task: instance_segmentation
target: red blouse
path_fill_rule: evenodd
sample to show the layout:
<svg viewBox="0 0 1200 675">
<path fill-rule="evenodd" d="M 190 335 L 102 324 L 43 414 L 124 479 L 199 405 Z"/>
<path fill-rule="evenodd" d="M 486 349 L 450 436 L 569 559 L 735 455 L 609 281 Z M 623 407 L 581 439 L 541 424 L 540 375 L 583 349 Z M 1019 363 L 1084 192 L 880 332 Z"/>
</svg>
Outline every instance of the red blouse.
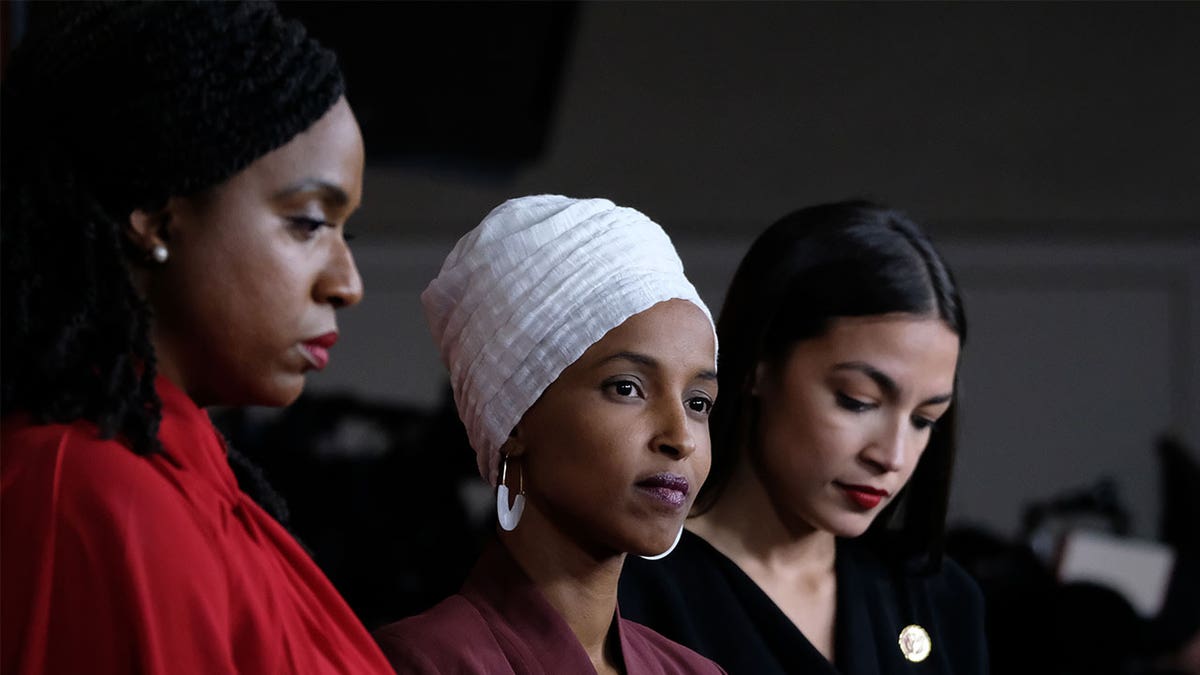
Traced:
<svg viewBox="0 0 1200 675">
<path fill-rule="evenodd" d="M 0 604 L 0 671 L 13 674 L 58 673 L 124 674 L 133 673 L 392 673 L 385 659 L 360 622 L 297 542 L 238 488 L 223 446 L 206 413 L 161 376 L 156 385 L 164 407 L 159 437 L 165 451 L 144 458 L 117 440 L 99 440 L 92 424 L 31 425 L 23 415 L 5 419 L 0 427 Z"/>
</svg>

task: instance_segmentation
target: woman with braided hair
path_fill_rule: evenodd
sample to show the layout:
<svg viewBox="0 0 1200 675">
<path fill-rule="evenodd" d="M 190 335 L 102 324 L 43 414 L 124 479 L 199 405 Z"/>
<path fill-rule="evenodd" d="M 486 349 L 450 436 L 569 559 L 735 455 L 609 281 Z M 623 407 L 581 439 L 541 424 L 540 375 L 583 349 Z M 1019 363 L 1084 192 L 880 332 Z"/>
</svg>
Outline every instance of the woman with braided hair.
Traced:
<svg viewBox="0 0 1200 675">
<path fill-rule="evenodd" d="M 365 151 L 335 57 L 266 2 L 68 3 L 43 32 L 30 33 L 13 55 L 3 86 L 2 248 L 3 264 L 3 404 L 0 524 L 3 528 L 0 669 L 6 673 L 358 673 L 391 672 L 379 649 L 323 574 L 274 517 L 240 489 L 230 463 L 240 463 L 212 426 L 204 408 L 216 405 L 288 405 L 302 392 L 306 371 L 323 369 L 337 335 L 335 311 L 359 302 L 363 287 L 342 229 L 359 203 Z"/>
</svg>

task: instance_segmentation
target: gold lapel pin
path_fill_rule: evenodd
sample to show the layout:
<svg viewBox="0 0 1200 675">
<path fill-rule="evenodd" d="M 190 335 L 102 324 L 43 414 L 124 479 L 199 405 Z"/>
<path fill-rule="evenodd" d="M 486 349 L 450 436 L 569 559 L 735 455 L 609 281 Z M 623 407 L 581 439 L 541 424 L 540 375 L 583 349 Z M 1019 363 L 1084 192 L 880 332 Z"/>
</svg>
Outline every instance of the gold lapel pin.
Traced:
<svg viewBox="0 0 1200 675">
<path fill-rule="evenodd" d="M 899 647 L 904 656 L 908 661 L 916 663 L 924 661 L 931 654 L 932 644 L 929 635 L 924 628 L 915 624 L 910 624 L 901 630 L 899 637 Z"/>
</svg>

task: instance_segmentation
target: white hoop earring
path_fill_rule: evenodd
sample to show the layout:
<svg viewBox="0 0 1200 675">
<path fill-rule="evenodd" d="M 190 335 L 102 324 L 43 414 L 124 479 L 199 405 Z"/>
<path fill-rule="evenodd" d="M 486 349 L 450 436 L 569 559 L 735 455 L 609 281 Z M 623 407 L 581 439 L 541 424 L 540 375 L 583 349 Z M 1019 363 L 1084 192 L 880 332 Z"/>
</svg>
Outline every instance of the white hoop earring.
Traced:
<svg viewBox="0 0 1200 675">
<path fill-rule="evenodd" d="M 159 243 L 153 246 L 150 251 L 150 256 L 156 263 L 163 264 L 169 259 L 169 252 L 164 244 Z"/>
<path fill-rule="evenodd" d="M 674 551 L 681 539 L 684 528 L 681 526 L 674 541 L 667 550 L 659 554 L 651 556 L 639 556 L 644 559 L 652 561 L 664 558 Z"/>
<path fill-rule="evenodd" d="M 497 488 L 497 513 L 500 526 L 504 531 L 513 531 L 517 526 L 523 514 L 525 503 L 523 484 L 523 472 L 519 472 L 519 489 L 510 509 L 509 504 L 509 488 L 505 485 L 507 464 L 507 456 L 502 454 L 501 459 L 499 484 Z"/>
</svg>

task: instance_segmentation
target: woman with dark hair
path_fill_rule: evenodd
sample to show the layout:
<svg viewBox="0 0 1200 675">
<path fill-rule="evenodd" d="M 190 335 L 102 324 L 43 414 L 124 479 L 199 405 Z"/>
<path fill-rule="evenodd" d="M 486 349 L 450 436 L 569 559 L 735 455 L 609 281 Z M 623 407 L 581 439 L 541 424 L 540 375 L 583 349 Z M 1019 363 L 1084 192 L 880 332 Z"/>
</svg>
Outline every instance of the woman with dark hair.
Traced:
<svg viewBox="0 0 1200 675">
<path fill-rule="evenodd" d="M 42 31 L 29 34 L 12 57 L 3 88 L 2 252 L 3 260 L 3 408 L 0 507 L 3 528 L 0 669 L 7 673 L 390 673 L 382 653 L 319 569 L 282 526 L 240 488 L 231 465 L 247 465 L 224 444 L 203 409 L 208 406 L 289 404 L 300 395 L 307 371 L 324 368 L 337 335 L 335 312 L 360 300 L 363 285 L 343 236 L 344 223 L 360 202 L 364 150 L 335 57 L 268 3 L 253 2 L 65 3 Z M 280 505 L 252 470 L 241 472 L 271 510 Z"/>
<path fill-rule="evenodd" d="M 757 239 L 735 273 L 719 319 L 721 400 L 711 418 L 713 466 L 676 553 L 662 562 L 633 561 L 624 572 L 620 595 L 625 614 L 712 658 L 732 673 L 902 673 L 918 665 L 926 673 L 981 673 L 987 671 L 981 592 L 963 570 L 942 556 L 942 540 L 954 454 L 953 394 L 966 324 L 958 288 L 949 269 L 920 229 L 903 214 L 859 200 L 805 208 L 780 219 Z"/>
<path fill-rule="evenodd" d="M 555 675 L 606 673 L 695 675 L 723 672 L 709 660 L 619 615 L 616 588 L 627 554 L 657 556 L 672 548 L 709 466 L 708 415 L 716 395 L 715 333 L 710 314 L 686 276 L 668 236 L 642 213 L 604 200 L 541 195 L 512 199 L 493 210 L 478 227 L 462 237 L 422 296 L 423 308 L 451 379 L 455 401 L 484 477 L 495 488 L 499 530 L 459 592 L 424 613 L 384 627 L 375 634 L 400 673 Z"/>
</svg>

